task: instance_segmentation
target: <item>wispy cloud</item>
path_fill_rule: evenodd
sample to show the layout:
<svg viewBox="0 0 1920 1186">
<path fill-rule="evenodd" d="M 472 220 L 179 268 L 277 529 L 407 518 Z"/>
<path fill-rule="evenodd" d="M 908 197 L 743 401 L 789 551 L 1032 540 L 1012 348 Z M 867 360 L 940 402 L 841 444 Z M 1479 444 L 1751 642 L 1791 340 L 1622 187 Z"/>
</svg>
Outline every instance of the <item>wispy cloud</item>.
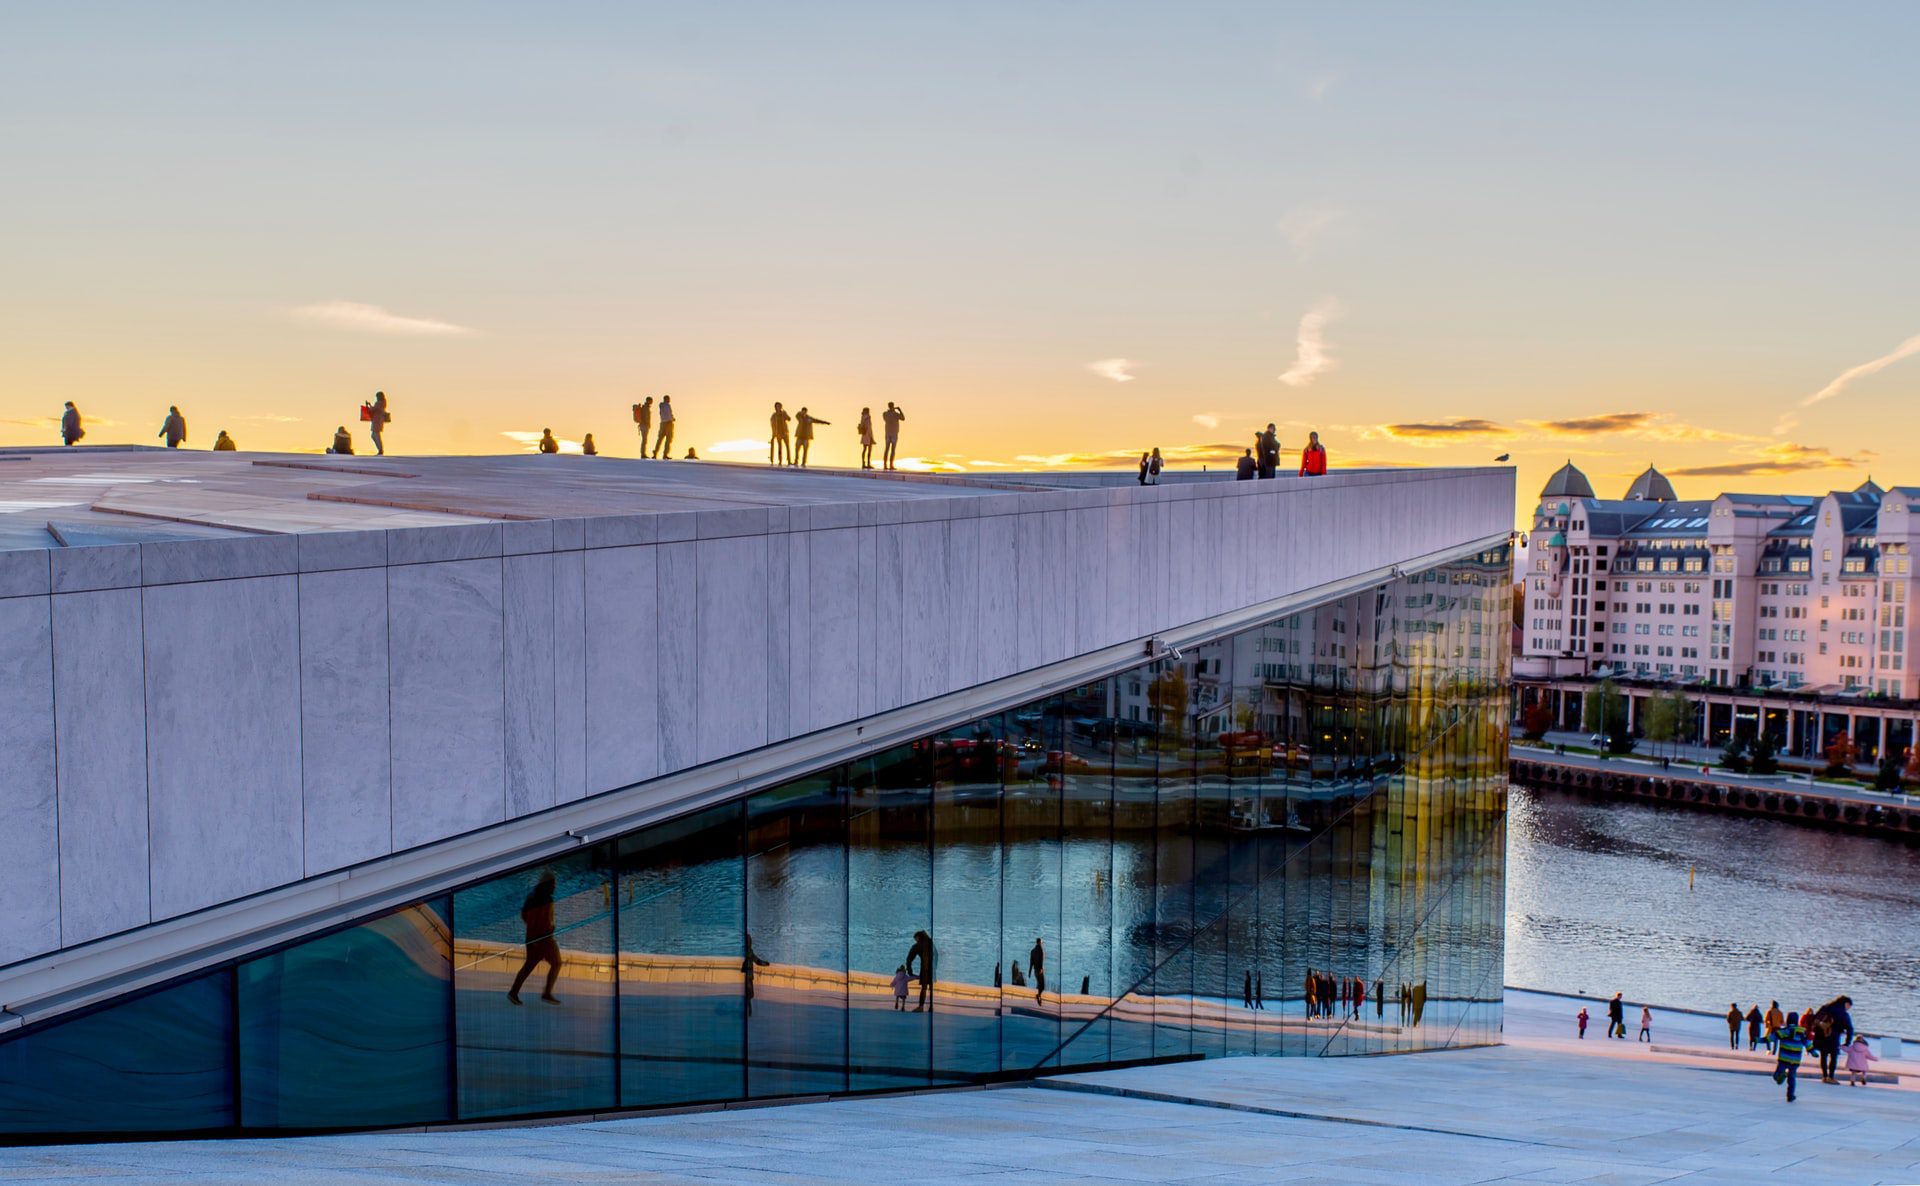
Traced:
<svg viewBox="0 0 1920 1186">
<path fill-rule="evenodd" d="M 1314 75 L 1308 80 L 1304 89 L 1308 98 L 1315 103 L 1323 102 L 1340 80 L 1339 72 L 1326 70 Z"/>
<path fill-rule="evenodd" d="M 474 329 L 437 319 L 396 314 L 378 305 L 344 300 L 330 300 L 298 307 L 292 310 L 294 318 L 343 330 L 393 336 L 470 336 L 478 332 Z"/>
<path fill-rule="evenodd" d="M 1117 383 L 1132 382 L 1136 377 L 1130 372 L 1140 364 L 1134 360 L 1123 358 L 1110 358 L 1087 363 L 1086 369 L 1098 376 Z"/>
<path fill-rule="evenodd" d="M 1301 317 L 1296 334 L 1296 359 L 1290 368 L 1278 377 L 1281 382 L 1297 387 L 1309 385 L 1320 375 L 1337 367 L 1337 362 L 1330 353 L 1325 338 L 1326 326 L 1344 312 L 1338 301 L 1324 297 Z"/>
<path fill-rule="evenodd" d="M 1567 419 L 1538 421 L 1523 421 L 1527 426 L 1544 433 L 1559 435 L 1584 435 L 1628 431 L 1645 427 L 1654 421 L 1655 414 L 1648 412 L 1615 412 Z"/>
<path fill-rule="evenodd" d="M 521 444 L 523 452 L 537 452 L 542 435 L 541 431 L 511 430 L 503 430 L 500 435 Z M 556 438 L 562 453 L 582 453 L 582 448 L 580 442 L 564 438 Z"/>
<path fill-rule="evenodd" d="M 1857 365 L 1842 372 L 1821 389 L 1801 401 L 1800 407 L 1810 407 L 1838 395 L 1855 380 L 1878 372 L 1904 359 L 1920 353 L 1920 334 L 1916 334 L 1902 342 L 1890 352 L 1868 362 Z"/>
<path fill-rule="evenodd" d="M 1277 225 L 1279 232 L 1297 252 L 1307 253 L 1320 243 L 1345 217 L 1344 211 L 1329 207 L 1303 207 L 1289 211 L 1280 218 Z"/>
<path fill-rule="evenodd" d="M 1220 417 L 1213 413 L 1198 413 L 1191 417 L 1192 423 L 1208 429 L 1217 429 L 1221 422 Z"/>
<path fill-rule="evenodd" d="M 1869 463 L 1879 455 L 1872 451 L 1863 451 L 1852 456 L 1837 454 L 1825 447 L 1780 442 L 1756 448 L 1748 457 L 1731 462 L 1674 469 L 1670 475 L 1678 477 L 1719 477 L 1781 475 L 1812 471 L 1855 468 Z"/>
<path fill-rule="evenodd" d="M 1641 411 L 1603 413 L 1559 420 L 1522 420 L 1524 426 L 1544 436 L 1567 436 L 1622 435 L 1658 443 L 1763 443 L 1772 438 L 1757 435 L 1712 428 L 1674 420 L 1663 414 Z"/>
<path fill-rule="evenodd" d="M 1386 437 L 1405 440 L 1454 440 L 1488 438 L 1511 438 L 1520 435 L 1515 429 L 1500 423 L 1480 418 L 1454 418 L 1437 421 L 1397 423 L 1378 426 Z"/>
</svg>

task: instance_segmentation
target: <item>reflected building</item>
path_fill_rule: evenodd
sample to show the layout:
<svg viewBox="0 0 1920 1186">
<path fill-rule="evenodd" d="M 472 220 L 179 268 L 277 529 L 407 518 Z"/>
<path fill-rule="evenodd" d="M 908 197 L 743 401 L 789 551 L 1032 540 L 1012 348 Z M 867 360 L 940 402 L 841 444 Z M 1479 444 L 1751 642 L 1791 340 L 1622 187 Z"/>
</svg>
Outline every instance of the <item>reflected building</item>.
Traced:
<svg viewBox="0 0 1920 1186">
<path fill-rule="evenodd" d="M 538 854 L 16 1029 L 0 1038 L 0 1128 L 13 1140 L 113 1134 L 277 1133 L 462 1122 L 986 1083 L 1062 1071 L 1205 1056 L 1382 1054 L 1500 1041 L 1511 556 L 1495 541 L 1215 631 L 1143 646 L 1137 656 L 924 729 L 848 741 L 831 761 L 776 775 L 759 770 L 656 807 L 630 826 L 583 827 Z M 1341 985 L 1337 1007 L 1310 988 L 1316 977 Z"/>
</svg>

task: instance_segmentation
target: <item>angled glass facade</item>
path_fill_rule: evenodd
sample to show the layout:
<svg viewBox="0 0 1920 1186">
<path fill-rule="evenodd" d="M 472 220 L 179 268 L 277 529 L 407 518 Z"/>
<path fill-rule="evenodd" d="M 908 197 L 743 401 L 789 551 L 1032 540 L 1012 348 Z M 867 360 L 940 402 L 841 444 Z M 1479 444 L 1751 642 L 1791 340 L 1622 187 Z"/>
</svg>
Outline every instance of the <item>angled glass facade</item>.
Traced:
<svg viewBox="0 0 1920 1186">
<path fill-rule="evenodd" d="M 951 1085 L 1156 1059 L 1397 1052 L 1496 1042 L 1500 1033 L 1509 607 L 1505 549 L 1440 566 L 668 822 L 610 840 L 0 1041 L 0 1138 L 347 1129 Z"/>
</svg>

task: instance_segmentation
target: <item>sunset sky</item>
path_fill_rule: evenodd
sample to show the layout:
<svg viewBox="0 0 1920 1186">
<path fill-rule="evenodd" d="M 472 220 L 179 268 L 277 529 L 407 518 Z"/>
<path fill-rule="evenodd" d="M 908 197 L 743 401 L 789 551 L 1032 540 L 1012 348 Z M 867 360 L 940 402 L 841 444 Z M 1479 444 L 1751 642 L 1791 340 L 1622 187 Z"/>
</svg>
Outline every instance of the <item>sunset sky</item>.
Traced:
<svg viewBox="0 0 1920 1186">
<path fill-rule="evenodd" d="M 91 421 L 88 442 L 149 441 L 176 402 L 203 447 L 224 427 L 246 448 L 318 449 L 377 387 L 392 397 L 396 451 L 509 451 L 544 426 L 632 455 L 631 402 L 672 393 L 682 447 L 737 460 L 762 456 L 772 400 L 827 418 L 815 459 L 851 463 L 859 408 L 897 400 L 909 412 L 902 455 L 972 470 L 1106 462 L 1158 445 L 1179 465 L 1225 464 L 1271 419 L 1290 451 L 1318 427 L 1336 465 L 1482 463 L 1511 452 L 1524 500 L 1569 456 L 1610 496 L 1652 461 L 1688 496 L 1735 489 L 1825 491 L 1865 479 L 1920 484 L 1919 6 L 1908 4 L 1020 4 L 246 4 L 10 6 L 0 48 L 0 444 L 54 443 L 61 401 L 74 399 Z"/>
</svg>

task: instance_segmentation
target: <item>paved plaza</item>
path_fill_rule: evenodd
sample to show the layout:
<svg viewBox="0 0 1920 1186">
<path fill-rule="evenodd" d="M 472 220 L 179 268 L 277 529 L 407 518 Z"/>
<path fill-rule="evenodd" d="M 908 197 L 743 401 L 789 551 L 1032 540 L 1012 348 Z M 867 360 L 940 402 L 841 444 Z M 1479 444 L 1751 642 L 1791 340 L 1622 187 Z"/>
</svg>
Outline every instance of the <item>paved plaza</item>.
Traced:
<svg viewBox="0 0 1920 1186">
<path fill-rule="evenodd" d="M 0 1151 L 0 1182 L 211 1182 L 416 1183 L 749 1183 L 1043 1182 L 1049 1184 L 1171 1182 L 1465 1186 L 1470 1183 L 1723 1184 L 1920 1183 L 1920 1092 L 1911 1078 L 1862 1089 L 1809 1082 L 1791 1109 L 1766 1076 L 1763 1056 L 1724 1056 L 1724 1031 L 1715 1019 L 1658 1013 L 1655 1045 L 1571 1038 L 1572 1001 L 1515 992 L 1507 999 L 1512 1043 L 1504 1047 L 1395 1057 L 1331 1059 L 1230 1059 L 1071 1076 L 1027 1086 L 461 1132 L 411 1132 L 296 1139 L 81 1146 Z M 1920 1073 L 1909 1061 L 1890 1068 Z"/>
</svg>

